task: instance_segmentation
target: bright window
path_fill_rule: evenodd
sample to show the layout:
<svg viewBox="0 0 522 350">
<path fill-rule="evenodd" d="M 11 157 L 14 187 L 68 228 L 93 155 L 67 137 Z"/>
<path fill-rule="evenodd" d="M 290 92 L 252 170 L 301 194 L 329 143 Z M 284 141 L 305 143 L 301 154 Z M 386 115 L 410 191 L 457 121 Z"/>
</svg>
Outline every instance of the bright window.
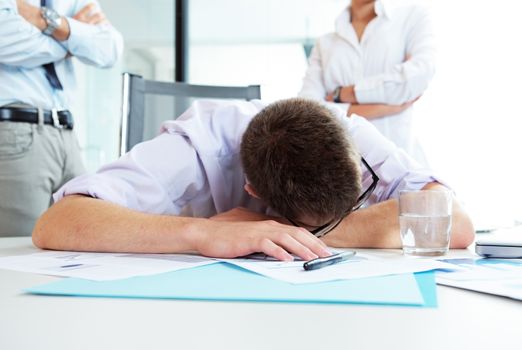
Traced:
<svg viewBox="0 0 522 350">
<path fill-rule="evenodd" d="M 455 190 L 480 226 L 491 222 L 511 224 L 515 218 L 522 221 L 522 187 L 517 184 L 521 173 L 522 125 L 519 105 L 521 90 L 518 86 L 522 80 L 522 47 L 519 36 L 522 31 L 522 22 L 518 19 L 522 4 L 511 0 L 498 0 L 494 2 L 455 0 L 417 0 L 431 7 L 438 39 L 437 73 L 428 90 L 415 105 L 416 130 L 432 165 Z M 240 84 L 262 84 L 262 96 L 268 100 L 296 96 L 306 68 L 305 50 L 318 36 L 333 30 L 335 17 L 346 6 L 347 0 L 190 0 L 189 11 L 190 52 L 189 81 L 193 83 L 233 85 Z M 125 58 L 120 66 L 110 71 L 87 69 L 81 79 L 85 94 L 79 99 L 81 139 L 91 170 L 116 157 L 120 94 L 120 74 L 124 69 L 140 73 L 151 79 L 173 80 L 173 1 L 101 0 L 107 16 L 124 35 L 126 44 Z"/>
<path fill-rule="evenodd" d="M 428 90 L 415 106 L 415 127 L 432 165 L 453 188 L 471 213 L 478 226 L 493 224 L 511 224 L 514 219 L 522 220 L 522 206 L 519 202 L 522 192 L 518 182 L 522 167 L 522 124 L 519 104 L 521 91 L 518 87 L 522 77 L 522 47 L 519 36 L 522 31 L 522 23 L 518 18 L 522 5 L 515 1 L 501 0 L 495 2 L 454 0 L 450 1 L 423 1 L 431 9 L 438 38 L 438 56 L 437 73 Z M 270 100 L 294 96 L 299 89 L 306 68 L 303 44 L 312 42 L 318 36 L 333 30 L 335 17 L 346 5 L 347 1 L 331 0 L 302 1 L 296 0 L 226 0 L 216 1 L 192 0 L 190 9 L 191 59 L 189 78 L 191 82 L 211 84 L 261 84 L 263 97 Z"/>
</svg>

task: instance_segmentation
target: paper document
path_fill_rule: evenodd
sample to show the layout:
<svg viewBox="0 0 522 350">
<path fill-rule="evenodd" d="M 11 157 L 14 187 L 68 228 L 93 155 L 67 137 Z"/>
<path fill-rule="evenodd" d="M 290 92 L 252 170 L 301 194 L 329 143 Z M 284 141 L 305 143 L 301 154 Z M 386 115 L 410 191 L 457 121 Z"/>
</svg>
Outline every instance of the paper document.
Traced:
<svg viewBox="0 0 522 350">
<path fill-rule="evenodd" d="M 461 267 L 464 270 L 456 271 L 438 271 L 436 277 L 437 283 L 480 292 L 504 296 L 515 299 L 522 300 L 522 259 L 476 259 L 468 258 L 466 259 L 445 259 L 441 261 Z"/>
<path fill-rule="evenodd" d="M 368 254 L 360 254 L 344 262 L 313 271 L 304 271 L 302 261 L 285 262 L 243 258 L 229 259 L 215 259 L 197 255 L 181 254 L 139 254 L 99 253 L 56 251 L 45 251 L 33 254 L 0 258 L 0 268 L 26 272 L 67 277 L 75 277 L 98 281 L 121 279 L 139 276 L 150 275 L 191 268 L 223 261 L 271 278 L 297 284 L 364 278 L 427 271 L 437 269 L 459 269 L 458 266 L 434 260 L 399 257 L 392 259 L 381 259 Z"/>
<path fill-rule="evenodd" d="M 99 281 L 121 279 L 138 276 L 149 275 L 190 268 L 215 263 L 216 260 L 198 255 L 180 254 L 133 254 L 76 252 L 64 251 L 46 251 L 38 253 L 0 258 L 0 268 L 33 273 L 69 277 L 75 277 Z"/>
<path fill-rule="evenodd" d="M 357 254 L 356 256 L 346 261 L 317 270 L 307 271 L 303 270 L 303 261 L 286 262 L 243 258 L 244 259 L 218 259 L 271 278 L 296 284 L 305 283 L 312 283 L 339 280 L 355 279 L 427 271 L 438 269 L 458 270 L 460 267 L 454 265 L 431 259 L 420 259 L 405 257 L 401 257 L 393 259 L 382 259 L 369 254 Z"/>
</svg>

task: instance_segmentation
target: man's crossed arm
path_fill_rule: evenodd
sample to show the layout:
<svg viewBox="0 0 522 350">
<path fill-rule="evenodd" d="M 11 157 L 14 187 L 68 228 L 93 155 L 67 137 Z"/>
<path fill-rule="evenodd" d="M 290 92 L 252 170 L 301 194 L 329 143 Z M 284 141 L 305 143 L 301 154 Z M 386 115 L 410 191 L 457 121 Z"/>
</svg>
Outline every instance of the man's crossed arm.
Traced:
<svg viewBox="0 0 522 350">
<path fill-rule="evenodd" d="M 47 23 L 42 16 L 41 12 L 41 8 L 30 5 L 23 0 L 17 0 L 18 12 L 24 19 L 42 31 L 47 27 Z M 107 20 L 105 16 L 101 11 L 97 10 L 95 4 L 90 3 L 85 6 L 76 14 L 72 18 L 84 23 L 94 25 L 105 23 Z M 58 41 L 64 41 L 68 39 L 70 35 L 70 28 L 69 23 L 66 17 L 62 16 L 60 26 L 53 32 L 52 37 Z"/>
</svg>

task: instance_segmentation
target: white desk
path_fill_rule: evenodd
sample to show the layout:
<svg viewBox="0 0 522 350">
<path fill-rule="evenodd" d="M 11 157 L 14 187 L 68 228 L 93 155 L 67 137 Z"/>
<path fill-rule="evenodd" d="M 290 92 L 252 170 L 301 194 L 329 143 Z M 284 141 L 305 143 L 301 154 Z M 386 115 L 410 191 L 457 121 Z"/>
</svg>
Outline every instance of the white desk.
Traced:
<svg viewBox="0 0 522 350">
<path fill-rule="evenodd" d="M 435 309 L 354 305 L 324 305 L 185 301 L 33 296 L 22 293 L 23 288 L 52 281 L 58 278 L 4 270 L 0 270 L 0 350 L 29 349 L 33 350 L 48 349 L 244 349 L 370 349 L 522 349 L 522 302 L 438 285 L 439 308 Z M 29 238 L 0 238 L 0 256 L 25 254 L 36 251 Z M 397 251 L 382 251 L 386 255 L 398 255 Z"/>
</svg>

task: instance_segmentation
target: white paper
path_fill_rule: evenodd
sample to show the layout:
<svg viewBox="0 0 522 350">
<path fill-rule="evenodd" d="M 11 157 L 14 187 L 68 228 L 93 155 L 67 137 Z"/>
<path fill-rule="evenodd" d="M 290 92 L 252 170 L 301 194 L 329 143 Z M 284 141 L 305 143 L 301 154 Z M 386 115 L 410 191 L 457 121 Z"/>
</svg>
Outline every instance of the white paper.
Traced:
<svg viewBox="0 0 522 350">
<path fill-rule="evenodd" d="M 354 279 L 426 271 L 437 269 L 458 269 L 460 267 L 431 259 L 423 259 L 404 257 L 400 257 L 393 259 L 382 259 L 369 254 L 357 254 L 356 256 L 343 262 L 315 270 L 307 271 L 303 270 L 303 261 L 284 262 L 276 261 L 264 261 L 256 259 L 219 259 L 271 278 L 297 284 L 306 283 L 313 283 L 347 279 Z"/>
<path fill-rule="evenodd" d="M 396 274 L 410 273 L 438 269 L 459 269 L 458 266 L 428 259 L 420 259 L 398 256 L 392 259 L 384 259 L 368 254 L 358 254 L 354 257 L 346 261 L 316 270 L 308 271 L 303 270 L 303 261 L 288 262 L 241 258 L 235 259 L 215 259 L 197 255 L 181 254 L 141 254 L 97 253 L 62 251 L 46 251 L 27 255 L 0 258 L 0 268 L 34 273 L 68 277 L 74 277 L 100 281 L 121 279 L 162 273 L 201 266 L 221 261 L 233 264 L 256 273 L 272 278 L 292 283 L 309 283 L 382 276 Z"/>
<path fill-rule="evenodd" d="M 487 293 L 509 297 L 515 299 L 522 300 L 522 260 L 518 259 L 484 259 L 480 258 L 474 259 L 469 258 L 465 259 L 444 259 L 443 261 L 454 264 L 464 269 L 463 270 L 452 272 L 438 272 L 436 279 L 438 284 L 445 285 Z"/>
<path fill-rule="evenodd" d="M 190 268 L 215 263 L 216 260 L 196 255 L 182 254 L 132 254 L 110 253 L 97 253 L 62 251 L 46 251 L 27 255 L 4 257 L 0 257 L 0 268 L 33 273 L 69 277 L 74 277 L 100 281 L 121 279 L 139 276 L 156 274 Z"/>
</svg>

